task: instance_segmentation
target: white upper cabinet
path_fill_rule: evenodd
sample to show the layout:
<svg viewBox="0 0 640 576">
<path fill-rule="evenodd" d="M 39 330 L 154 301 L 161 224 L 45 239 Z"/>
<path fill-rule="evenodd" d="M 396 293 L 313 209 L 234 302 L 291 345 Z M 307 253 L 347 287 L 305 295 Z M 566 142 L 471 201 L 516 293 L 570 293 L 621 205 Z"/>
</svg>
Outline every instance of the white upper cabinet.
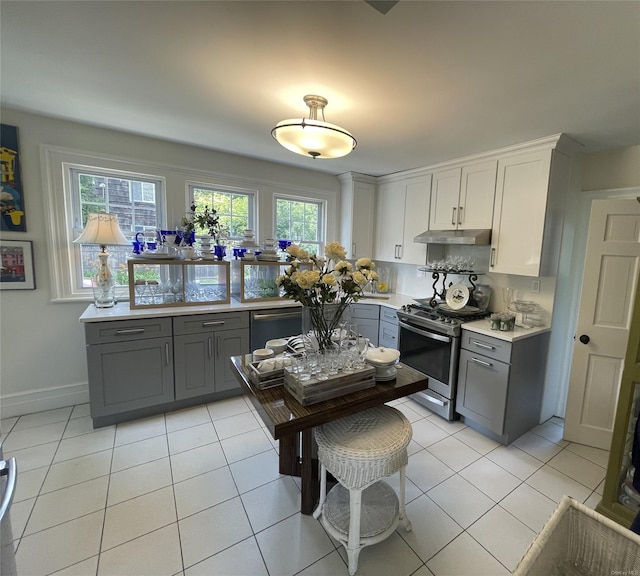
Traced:
<svg viewBox="0 0 640 576">
<path fill-rule="evenodd" d="M 375 193 L 376 189 L 375 178 L 357 173 L 347 173 L 338 176 L 341 186 L 341 196 L 340 241 L 347 251 L 347 258 L 356 259 L 363 257 L 372 257 L 374 245 L 373 235 L 375 212 Z"/>
<path fill-rule="evenodd" d="M 565 201 L 569 190 L 572 158 L 566 154 L 550 148 L 505 157 L 498 160 L 497 182 L 492 235 L 490 272 L 529 276 L 555 276 L 557 272 Z"/>
<path fill-rule="evenodd" d="M 480 229 L 489 229 L 492 225 L 496 179 L 497 160 L 473 164 L 433 173 L 429 228 L 433 230 Z"/>
<path fill-rule="evenodd" d="M 426 261 L 426 245 L 413 242 L 413 238 L 428 228 L 431 180 L 431 174 L 425 174 L 399 179 L 382 180 L 378 187 L 376 207 L 376 239 L 374 255 L 375 260 L 400 262 L 420 265 L 424 265 Z"/>
</svg>

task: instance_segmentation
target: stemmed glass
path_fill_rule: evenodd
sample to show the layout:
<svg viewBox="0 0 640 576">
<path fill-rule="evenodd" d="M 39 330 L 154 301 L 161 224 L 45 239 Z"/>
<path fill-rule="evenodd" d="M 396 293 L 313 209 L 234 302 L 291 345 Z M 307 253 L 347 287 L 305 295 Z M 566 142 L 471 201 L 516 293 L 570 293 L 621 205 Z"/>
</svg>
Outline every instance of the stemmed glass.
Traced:
<svg viewBox="0 0 640 576">
<path fill-rule="evenodd" d="M 356 340 L 357 359 L 356 360 L 355 367 L 359 369 L 365 367 L 365 361 L 366 355 L 369 345 L 369 339 L 361 336 L 358 336 Z"/>
</svg>

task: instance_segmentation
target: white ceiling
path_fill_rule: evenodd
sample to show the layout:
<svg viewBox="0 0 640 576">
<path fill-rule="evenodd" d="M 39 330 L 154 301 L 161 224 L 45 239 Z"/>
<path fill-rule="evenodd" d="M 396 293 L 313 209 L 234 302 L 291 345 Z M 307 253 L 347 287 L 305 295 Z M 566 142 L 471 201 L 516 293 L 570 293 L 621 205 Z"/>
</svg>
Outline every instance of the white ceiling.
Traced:
<svg viewBox="0 0 640 576">
<path fill-rule="evenodd" d="M 1 101 L 3 106 L 338 174 L 349 171 L 378 175 L 422 166 L 563 132 L 583 144 L 586 152 L 640 144 L 640 1 L 593 1 L 427 1 L 401 0 L 384 16 L 362 1 L 254 1 L 1 1 Z M 341 160 L 314 160 L 290 153 L 273 140 L 269 131 L 279 120 L 308 114 L 302 97 L 310 92 L 327 97 L 326 120 L 350 130 L 359 142 L 354 152 Z"/>
</svg>

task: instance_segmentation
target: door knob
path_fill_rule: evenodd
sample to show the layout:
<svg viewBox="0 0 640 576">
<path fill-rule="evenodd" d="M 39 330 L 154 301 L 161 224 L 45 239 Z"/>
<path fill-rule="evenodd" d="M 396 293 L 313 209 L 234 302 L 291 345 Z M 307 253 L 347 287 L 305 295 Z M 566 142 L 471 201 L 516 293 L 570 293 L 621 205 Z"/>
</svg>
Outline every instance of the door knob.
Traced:
<svg viewBox="0 0 640 576">
<path fill-rule="evenodd" d="M 579 341 L 584 344 L 588 344 L 590 342 L 590 338 L 588 335 L 584 334 L 579 337 Z"/>
</svg>

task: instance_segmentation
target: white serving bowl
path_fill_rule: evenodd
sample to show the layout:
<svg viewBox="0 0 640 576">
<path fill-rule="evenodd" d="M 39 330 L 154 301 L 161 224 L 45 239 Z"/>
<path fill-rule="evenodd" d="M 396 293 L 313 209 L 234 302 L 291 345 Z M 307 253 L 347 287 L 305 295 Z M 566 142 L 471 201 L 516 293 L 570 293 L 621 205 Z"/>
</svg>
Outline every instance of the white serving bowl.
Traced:
<svg viewBox="0 0 640 576">
<path fill-rule="evenodd" d="M 389 366 L 398 363 L 400 354 L 398 350 L 391 348 L 378 347 L 369 349 L 366 354 L 366 361 L 373 366 Z"/>
<path fill-rule="evenodd" d="M 266 342 L 265 348 L 273 351 L 275 355 L 281 354 L 283 352 L 287 349 L 288 341 L 287 339 L 281 339 L 273 339 Z"/>
<path fill-rule="evenodd" d="M 395 366 L 399 361 L 400 353 L 397 349 L 379 347 L 379 348 L 370 348 L 366 354 L 366 362 L 375 368 L 375 377 L 376 381 L 381 382 L 392 380 L 396 378 L 397 374 L 397 370 Z"/>
<path fill-rule="evenodd" d="M 274 350 L 263 348 L 260 349 L 257 349 L 253 351 L 252 357 L 254 362 L 257 362 L 271 358 L 275 356 Z"/>
</svg>

